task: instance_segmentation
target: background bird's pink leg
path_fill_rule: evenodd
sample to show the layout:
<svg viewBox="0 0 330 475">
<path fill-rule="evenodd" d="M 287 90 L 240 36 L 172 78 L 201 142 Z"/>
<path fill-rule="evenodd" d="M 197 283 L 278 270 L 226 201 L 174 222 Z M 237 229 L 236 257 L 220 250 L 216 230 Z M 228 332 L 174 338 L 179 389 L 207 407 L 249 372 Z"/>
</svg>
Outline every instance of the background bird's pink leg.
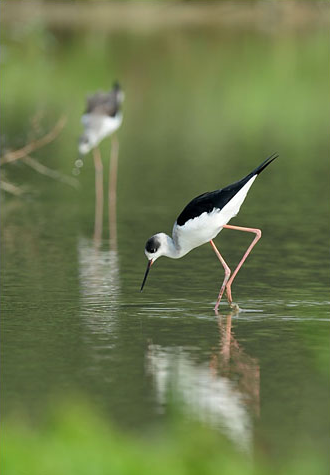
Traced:
<svg viewBox="0 0 330 475">
<path fill-rule="evenodd" d="M 225 289 L 231 273 L 230 269 L 218 250 L 213 241 L 211 239 L 210 243 L 212 246 L 217 256 L 224 268 L 225 272 L 225 277 L 219 293 L 217 301 L 214 309 L 216 314 L 218 313 L 218 309 L 223 293 Z"/>
<path fill-rule="evenodd" d="M 94 238 L 96 245 L 99 245 L 102 237 L 103 211 L 103 166 L 100 151 L 98 147 L 93 149 L 94 162 L 95 168 L 95 219 L 94 234 Z"/>
<path fill-rule="evenodd" d="M 117 190 L 117 176 L 118 164 L 119 142 L 116 134 L 113 134 L 111 141 L 111 152 L 109 170 L 109 178 L 108 199 L 109 233 L 109 238 L 110 246 L 111 250 L 117 250 L 117 219 L 116 212 Z"/>
<path fill-rule="evenodd" d="M 230 305 L 232 305 L 231 285 L 239 270 L 242 266 L 247 257 L 257 242 L 261 237 L 261 230 L 254 228 L 249 228 L 230 225 L 223 225 L 224 228 L 242 231 L 255 233 L 256 235 L 254 239 L 250 245 L 233 273 L 230 278 L 226 286 L 227 298 Z"/>
</svg>

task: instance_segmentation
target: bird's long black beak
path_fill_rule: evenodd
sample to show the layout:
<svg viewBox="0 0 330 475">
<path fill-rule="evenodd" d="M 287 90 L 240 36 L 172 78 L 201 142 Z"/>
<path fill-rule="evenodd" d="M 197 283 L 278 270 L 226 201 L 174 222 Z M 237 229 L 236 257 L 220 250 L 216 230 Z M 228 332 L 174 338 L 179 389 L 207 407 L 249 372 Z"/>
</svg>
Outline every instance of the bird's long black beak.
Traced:
<svg viewBox="0 0 330 475">
<path fill-rule="evenodd" d="M 143 281 L 141 287 L 140 292 L 142 292 L 144 286 L 149 272 L 152 264 L 153 264 L 153 260 L 151 258 L 148 262 L 146 270 Z"/>
</svg>

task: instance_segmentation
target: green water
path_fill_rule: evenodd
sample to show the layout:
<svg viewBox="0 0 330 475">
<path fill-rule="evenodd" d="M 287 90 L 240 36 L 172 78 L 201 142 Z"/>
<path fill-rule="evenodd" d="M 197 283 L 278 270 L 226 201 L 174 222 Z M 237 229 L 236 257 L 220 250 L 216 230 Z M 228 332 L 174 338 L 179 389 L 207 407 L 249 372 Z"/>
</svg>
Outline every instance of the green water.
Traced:
<svg viewBox="0 0 330 475">
<path fill-rule="evenodd" d="M 192 28 L 140 34 L 45 30 L 39 27 L 18 33 L 9 28 L 1 33 L 6 46 L 3 69 L 2 126 L 4 146 L 18 148 L 28 138 L 30 117 L 42 108 L 46 130 L 62 112 L 68 116 L 67 126 L 56 141 L 33 155 L 44 163 L 70 175 L 77 154 L 76 145 L 85 94 L 119 79 L 126 92 L 124 120 L 119 136 L 117 248 L 109 248 L 107 206 L 104 211 L 103 241 L 98 248 L 94 241 L 94 170 L 92 158 L 87 156 L 79 178 L 79 191 L 38 175 L 20 163 L 6 169 L 6 178 L 28 187 L 28 193 L 20 198 L 3 196 L 1 234 L 4 251 L 2 262 L 2 398 L 5 415 L 20 409 L 36 418 L 54 397 L 81 392 L 121 427 L 144 433 L 168 420 L 169 402 L 175 397 L 189 417 L 207 421 L 247 452 L 261 451 L 272 460 L 282 460 L 296 449 L 327 450 L 329 397 L 328 350 L 329 319 L 328 268 L 329 209 L 328 196 L 329 171 L 328 62 L 328 34 L 320 28 L 280 33 Z M 263 236 L 233 283 L 233 297 L 244 311 L 231 317 L 226 302 L 220 306 L 221 316 L 215 317 L 213 308 L 224 272 L 209 245 L 198 248 L 180 260 L 160 259 L 152 268 L 143 294 L 139 292 L 146 264 L 143 244 L 154 232 L 170 232 L 176 218 L 191 197 L 224 186 L 243 177 L 275 150 L 281 155 L 256 181 L 233 224 L 262 228 Z M 250 235 L 224 230 L 215 241 L 232 268 L 250 243 Z M 110 141 L 102 143 L 106 187 Z"/>
</svg>

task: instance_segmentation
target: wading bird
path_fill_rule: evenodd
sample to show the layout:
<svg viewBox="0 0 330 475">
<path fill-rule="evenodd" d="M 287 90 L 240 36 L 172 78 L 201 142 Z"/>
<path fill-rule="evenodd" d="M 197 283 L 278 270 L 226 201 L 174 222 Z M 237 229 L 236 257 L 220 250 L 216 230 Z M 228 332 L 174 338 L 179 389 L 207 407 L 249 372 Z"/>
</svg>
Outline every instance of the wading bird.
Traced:
<svg viewBox="0 0 330 475">
<path fill-rule="evenodd" d="M 224 188 L 211 192 L 207 192 L 193 199 L 183 210 L 175 222 L 172 233 L 172 238 L 164 233 L 155 234 L 146 242 L 145 251 L 148 262 L 144 278 L 141 287 L 142 291 L 152 264 L 161 256 L 165 256 L 176 259 L 182 257 L 195 248 L 209 241 L 225 271 L 225 277 L 214 309 L 217 314 L 222 295 L 226 291 L 229 305 L 238 309 L 237 305 L 232 303 L 231 286 L 236 275 L 254 246 L 261 237 L 261 233 L 259 229 L 227 225 L 230 220 L 236 216 L 249 190 L 257 176 L 274 160 L 279 156 L 274 153 L 243 179 Z M 223 228 L 254 233 L 255 237 L 236 268 L 232 274 L 227 264 L 214 244 L 213 240 Z"/>
<path fill-rule="evenodd" d="M 103 206 L 103 167 L 100 152 L 98 146 L 101 141 L 108 136 L 112 135 L 120 126 L 123 118 L 121 110 L 121 106 L 124 99 L 124 94 L 119 84 L 116 82 L 109 93 L 99 92 L 87 98 L 87 103 L 86 110 L 82 116 L 81 121 L 84 127 L 84 132 L 79 139 L 78 149 L 80 154 L 84 155 L 93 150 L 95 173 L 95 191 L 96 195 L 95 206 L 95 238 L 98 242 L 101 238 L 102 232 Z M 113 136 L 111 144 L 111 154 L 109 170 L 109 185 L 108 190 L 109 212 L 109 227 L 112 222 L 113 235 L 116 235 L 116 199 L 118 156 L 118 150 L 119 146 L 117 138 Z M 84 163 L 78 159 L 79 167 Z"/>
<path fill-rule="evenodd" d="M 106 137 L 114 133 L 121 125 L 123 116 L 121 110 L 121 105 L 124 99 L 124 94 L 119 84 L 116 82 L 111 91 L 107 93 L 103 92 L 98 92 L 95 94 L 88 97 L 87 102 L 86 110 L 82 116 L 81 121 L 84 127 L 84 131 L 79 140 L 79 152 L 84 155 L 93 149 Z"/>
</svg>

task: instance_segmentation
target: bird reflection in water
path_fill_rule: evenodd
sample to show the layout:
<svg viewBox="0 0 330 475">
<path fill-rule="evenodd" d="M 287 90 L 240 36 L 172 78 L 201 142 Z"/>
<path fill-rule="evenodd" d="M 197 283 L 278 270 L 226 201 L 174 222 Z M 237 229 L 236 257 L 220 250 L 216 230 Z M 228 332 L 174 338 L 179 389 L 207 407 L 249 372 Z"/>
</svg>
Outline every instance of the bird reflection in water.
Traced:
<svg viewBox="0 0 330 475">
<path fill-rule="evenodd" d="M 119 305 L 120 283 L 119 273 L 120 274 L 117 249 L 113 248 L 105 249 L 100 246 L 96 246 L 94 240 L 84 238 L 80 238 L 78 242 L 79 260 L 79 272 L 81 296 L 82 303 L 81 310 L 86 323 L 94 332 L 102 334 L 106 330 L 111 330 L 118 312 Z"/>
<path fill-rule="evenodd" d="M 260 413 L 260 368 L 257 359 L 248 355 L 239 344 L 232 330 L 232 314 L 225 316 L 219 316 L 218 320 L 218 324 L 220 339 L 219 349 L 213 353 L 210 363 L 210 369 L 215 378 L 219 375 L 226 377 L 234 376 L 240 391 L 247 407 L 251 408 L 257 417 Z"/>
<path fill-rule="evenodd" d="M 232 313 L 227 316 L 220 316 L 218 320 L 219 338 L 219 346 L 213 350 L 211 360 L 208 364 L 196 363 L 191 357 L 191 350 L 186 350 L 182 347 L 165 347 L 155 344 L 149 344 L 147 355 L 147 371 L 153 378 L 159 409 L 164 410 L 167 400 L 167 396 L 170 390 L 178 398 L 187 412 L 217 428 L 232 440 L 239 448 L 248 453 L 252 453 L 253 431 L 253 417 L 259 413 L 260 372 L 258 361 L 254 358 L 249 356 L 239 344 L 232 331 Z"/>
<path fill-rule="evenodd" d="M 87 347 L 90 351 L 87 359 L 85 371 L 93 377 L 106 379 L 101 362 L 108 360 L 110 354 L 109 349 L 114 348 L 116 337 L 120 296 L 120 271 L 117 244 L 116 212 L 114 208 L 111 215 L 112 221 L 109 221 L 109 243 L 102 242 L 95 233 L 93 240 L 82 237 L 78 240 L 79 271 L 81 302 L 81 315 L 85 330 L 84 337 Z"/>
<path fill-rule="evenodd" d="M 119 306 L 120 278 L 119 261 L 117 247 L 117 220 L 116 203 L 117 171 L 119 144 L 117 136 L 112 135 L 111 154 L 109 171 L 108 218 L 109 239 L 107 248 L 102 242 L 103 224 L 103 179 L 96 187 L 95 227 L 93 239 L 80 238 L 78 244 L 79 252 L 80 286 L 84 305 L 83 309 L 88 327 L 95 333 L 102 335 L 105 329 L 109 336 L 115 322 Z M 95 157 L 99 153 L 96 147 L 93 152 Z M 102 193 L 99 191 L 102 185 Z"/>
</svg>

